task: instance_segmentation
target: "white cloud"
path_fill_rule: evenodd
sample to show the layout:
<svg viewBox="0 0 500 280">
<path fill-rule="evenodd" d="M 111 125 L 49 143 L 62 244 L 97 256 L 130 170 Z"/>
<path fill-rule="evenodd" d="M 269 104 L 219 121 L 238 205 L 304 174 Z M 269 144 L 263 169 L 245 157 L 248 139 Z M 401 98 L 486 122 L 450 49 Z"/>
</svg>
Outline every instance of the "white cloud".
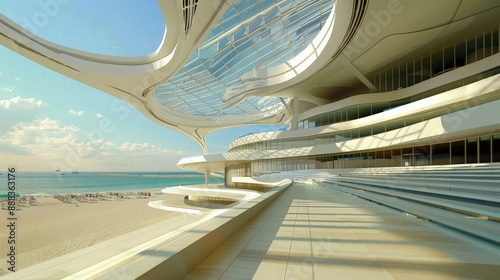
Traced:
<svg viewBox="0 0 500 280">
<path fill-rule="evenodd" d="M 99 113 L 97 113 L 96 116 L 98 118 L 102 118 L 105 116 Z"/>
<path fill-rule="evenodd" d="M 3 90 L 10 93 L 11 92 L 13 92 L 15 88 L 15 86 L 11 86 L 13 87 L 3 87 L 2 90 Z"/>
<path fill-rule="evenodd" d="M 27 109 L 40 108 L 43 104 L 42 100 L 37 100 L 33 98 L 23 98 L 19 96 L 15 97 L 13 97 L 9 99 L 0 100 L 0 106 L 5 107 L 3 108 L 7 110 L 22 109 Z"/>
<path fill-rule="evenodd" d="M 26 124 L 22 123 L 18 126 L 23 128 L 23 130 L 34 131 L 43 131 L 64 132 L 75 132 L 81 130 L 77 127 L 72 125 L 66 126 L 61 126 L 61 125 L 60 121 L 51 119 L 50 118 L 47 118 L 43 119 L 39 119 L 35 120 L 30 124 Z"/>
<path fill-rule="evenodd" d="M 15 77 L 15 79 L 19 81 L 20 80 L 22 79 L 18 77 Z"/>
<path fill-rule="evenodd" d="M 165 149 L 158 148 L 156 145 L 145 142 L 146 143 L 136 143 L 126 142 L 124 143 L 118 147 L 118 151 L 119 150 L 123 152 L 136 153 L 138 152 L 143 154 L 144 153 L 160 154 L 164 155 L 167 154 L 174 155 L 172 154 L 177 154 L 177 151 L 176 151 Z"/>
<path fill-rule="evenodd" d="M 68 126 L 61 126 L 59 121 L 46 118 L 44 119 L 37 119 L 30 123 L 26 123 L 22 122 L 16 125 L 9 130 L 3 138 L 6 138 L 8 143 L 16 145 L 40 144 L 41 139 L 53 139 L 58 135 L 65 134 L 69 132 L 75 133 L 80 129 L 72 125 Z"/>
<path fill-rule="evenodd" d="M 101 152 L 100 155 L 102 156 L 109 157 L 107 156 L 111 156 L 114 154 L 112 153 L 107 151 L 105 152 Z"/>
<path fill-rule="evenodd" d="M 38 115 L 41 111 L 41 107 L 45 104 L 40 100 L 32 98 L 22 98 L 19 96 L 8 99 L 0 100 L 0 135 L 2 135 L 14 127 L 23 122 L 28 123 L 33 121 Z"/>
<path fill-rule="evenodd" d="M 82 111 L 77 111 L 73 109 L 72 109 L 68 111 L 68 113 L 73 115 L 80 116 L 81 116 L 86 112 Z"/>
<path fill-rule="evenodd" d="M 156 146 L 148 144 L 147 142 L 142 144 L 138 143 L 134 143 L 126 142 L 119 147 L 120 150 L 125 151 L 137 151 L 141 150 L 143 151 L 152 149 L 156 148 Z"/>
</svg>

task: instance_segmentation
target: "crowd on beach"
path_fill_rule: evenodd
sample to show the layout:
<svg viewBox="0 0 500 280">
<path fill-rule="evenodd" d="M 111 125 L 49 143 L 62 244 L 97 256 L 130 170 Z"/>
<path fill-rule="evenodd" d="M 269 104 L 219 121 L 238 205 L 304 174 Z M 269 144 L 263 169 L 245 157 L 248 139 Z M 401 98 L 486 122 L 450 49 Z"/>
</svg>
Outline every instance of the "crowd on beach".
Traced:
<svg viewBox="0 0 500 280">
<path fill-rule="evenodd" d="M 67 194 L 59 194 L 53 195 L 53 197 L 63 203 L 73 204 L 86 203 L 93 203 L 101 201 L 108 201 L 128 199 L 135 198 L 150 198 L 153 194 L 150 192 L 138 191 L 140 192 L 117 192 L 95 193 Z M 39 206 L 41 205 L 39 201 L 37 201 L 36 197 L 32 195 L 25 196 L 20 196 L 15 198 L 15 203 L 16 207 L 24 207 Z M 8 198 L 1 198 L 1 207 L 4 211 L 8 209 Z"/>
<path fill-rule="evenodd" d="M 36 199 L 34 196 L 19 196 L 14 199 L 16 207 L 23 207 L 40 206 L 40 204 Z M 0 204 L 1 202 L 1 209 L 6 210 L 8 210 L 8 204 L 9 206 L 8 199 L 6 198 L 2 198 Z"/>
<path fill-rule="evenodd" d="M 64 203 L 76 204 L 77 203 L 91 203 L 101 201 L 121 200 L 125 199 L 138 198 L 147 198 L 151 197 L 151 192 L 128 192 L 124 193 L 120 192 L 107 192 L 105 193 L 92 193 L 74 194 L 54 195 L 54 198 Z"/>
</svg>

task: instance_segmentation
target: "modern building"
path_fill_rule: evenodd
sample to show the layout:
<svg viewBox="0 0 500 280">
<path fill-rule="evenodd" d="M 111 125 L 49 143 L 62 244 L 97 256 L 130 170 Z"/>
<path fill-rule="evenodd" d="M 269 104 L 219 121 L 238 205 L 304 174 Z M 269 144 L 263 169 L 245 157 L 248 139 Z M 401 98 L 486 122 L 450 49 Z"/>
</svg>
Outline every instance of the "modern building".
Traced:
<svg viewBox="0 0 500 280">
<path fill-rule="evenodd" d="M 458 185 L 487 178 L 484 184 L 487 194 L 475 204 L 486 204 L 498 210 L 500 192 L 492 189 L 499 186 L 500 138 L 500 72 L 499 38 L 500 34 L 500 1 L 422 0 L 370 0 L 260 1 L 255 0 L 185 1 L 159 1 L 167 26 L 163 42 L 156 52 L 144 57 L 126 58 L 92 54 L 70 49 L 39 38 L 7 18 L 1 17 L 0 43 L 24 56 L 58 72 L 128 101 L 152 120 L 193 138 L 204 152 L 200 156 L 180 159 L 178 167 L 205 172 L 207 179 L 211 172 L 223 172 L 227 187 L 253 187 L 245 178 L 288 172 L 323 170 L 340 174 L 363 170 L 383 170 L 383 175 L 426 170 L 449 170 L 468 173 L 475 168 L 485 171 L 484 175 L 470 174 L 470 179 L 443 177 L 442 181 L 462 180 Z M 230 127 L 262 123 L 287 124 L 287 129 L 243 136 L 235 140 L 224 154 L 210 154 L 206 142 L 206 136 L 213 131 Z M 476 235 L 498 245 L 499 235 L 486 236 Z M 344 189 L 350 183 L 329 182 Z M 487 218 L 499 220 L 498 211 Z M 382 191 L 370 190 L 374 193 L 388 192 L 387 188 Z"/>
</svg>

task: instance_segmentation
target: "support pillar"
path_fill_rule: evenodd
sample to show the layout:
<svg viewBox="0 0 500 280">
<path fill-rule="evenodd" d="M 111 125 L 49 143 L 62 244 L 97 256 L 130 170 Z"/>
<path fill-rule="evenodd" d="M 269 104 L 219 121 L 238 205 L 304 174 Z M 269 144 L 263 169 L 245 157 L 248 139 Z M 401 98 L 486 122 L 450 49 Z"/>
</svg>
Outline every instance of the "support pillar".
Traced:
<svg viewBox="0 0 500 280">
<path fill-rule="evenodd" d="M 205 171 L 205 185 L 208 185 L 209 183 L 210 175 L 211 171 L 210 170 L 206 170 L 208 171 Z"/>
</svg>

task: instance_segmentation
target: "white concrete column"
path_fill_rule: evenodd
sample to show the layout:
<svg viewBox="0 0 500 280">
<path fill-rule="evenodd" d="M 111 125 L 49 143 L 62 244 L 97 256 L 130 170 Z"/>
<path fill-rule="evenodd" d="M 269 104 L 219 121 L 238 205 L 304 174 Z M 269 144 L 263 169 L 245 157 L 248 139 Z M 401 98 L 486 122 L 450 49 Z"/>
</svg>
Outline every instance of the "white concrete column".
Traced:
<svg viewBox="0 0 500 280">
<path fill-rule="evenodd" d="M 206 170 L 208 171 L 205 171 L 205 185 L 208 185 L 209 183 L 210 175 L 211 171 L 210 170 Z"/>
</svg>

